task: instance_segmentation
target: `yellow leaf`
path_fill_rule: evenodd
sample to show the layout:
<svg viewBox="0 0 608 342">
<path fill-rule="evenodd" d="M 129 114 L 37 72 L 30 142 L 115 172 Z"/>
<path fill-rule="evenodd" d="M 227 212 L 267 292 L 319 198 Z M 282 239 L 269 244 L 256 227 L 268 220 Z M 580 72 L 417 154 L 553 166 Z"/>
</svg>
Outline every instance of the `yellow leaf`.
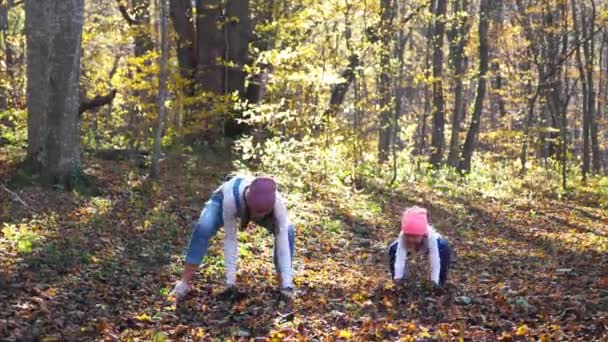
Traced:
<svg viewBox="0 0 608 342">
<path fill-rule="evenodd" d="M 429 332 L 428 333 L 428 329 L 424 328 L 421 328 L 421 332 L 419 333 L 418 337 L 423 338 L 430 338 L 431 336 Z"/>
<path fill-rule="evenodd" d="M 528 334 L 529 332 L 529 327 L 528 329 L 527 325 L 523 324 L 518 327 L 515 333 L 516 336 L 524 336 Z"/>
<path fill-rule="evenodd" d="M 204 331 L 203 329 L 199 327 L 198 329 L 197 327 L 196 334 L 197 337 L 202 337 L 200 338 L 204 337 L 205 333 L 204 335 Z"/>
<path fill-rule="evenodd" d="M 150 322 L 152 321 L 150 316 L 149 316 L 145 313 L 143 313 L 139 315 L 134 317 L 134 319 L 141 321 L 145 321 Z"/>
<path fill-rule="evenodd" d="M 353 336 L 352 335 L 349 331 L 345 330 L 341 330 L 338 334 L 338 337 L 347 338 L 345 339 L 349 339 Z"/>
<path fill-rule="evenodd" d="M 399 330 L 398 327 L 397 327 L 391 323 L 390 323 L 385 326 L 385 328 L 386 330 L 391 331 L 397 331 Z"/>
</svg>

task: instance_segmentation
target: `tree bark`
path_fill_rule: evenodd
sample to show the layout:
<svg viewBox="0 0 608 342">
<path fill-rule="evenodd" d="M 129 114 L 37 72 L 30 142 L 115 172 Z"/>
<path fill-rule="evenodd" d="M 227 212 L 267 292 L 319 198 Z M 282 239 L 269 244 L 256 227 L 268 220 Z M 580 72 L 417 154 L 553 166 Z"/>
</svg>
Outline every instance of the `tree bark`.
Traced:
<svg viewBox="0 0 608 342">
<path fill-rule="evenodd" d="M 488 10 L 490 19 L 489 35 L 491 41 L 495 43 L 490 45 L 489 59 L 491 60 L 492 80 L 491 84 L 492 88 L 490 99 L 491 103 L 490 111 L 492 127 L 496 127 L 496 112 L 498 112 L 500 118 L 504 117 L 506 114 L 505 102 L 502 95 L 503 79 L 500 70 L 500 59 L 497 41 L 502 33 L 504 14 L 504 0 L 495 0 L 490 3 L 490 9 Z"/>
<path fill-rule="evenodd" d="M 84 0 L 57 0 L 55 6 L 55 15 L 57 21 L 49 33 L 54 35 L 50 63 L 49 96 L 47 148 L 48 156 L 47 171 L 52 183 L 57 182 L 71 187 L 81 172 L 80 149 L 80 130 L 78 113 L 80 96 L 79 85 L 82 31 L 84 20 Z"/>
<path fill-rule="evenodd" d="M 193 10 L 191 0 L 170 0 L 170 11 L 171 19 L 174 29 L 177 34 L 176 46 L 177 52 L 177 57 L 181 76 L 190 81 L 193 77 L 196 66 L 195 43 L 196 36 L 193 18 Z M 191 89 L 184 90 L 188 94 L 192 94 Z"/>
<path fill-rule="evenodd" d="M 197 19 L 196 17 L 197 37 L 197 43 L 196 47 L 197 63 L 196 78 L 199 89 L 217 94 L 222 94 L 224 89 L 224 81 L 223 68 L 217 61 L 224 59 L 224 54 L 225 40 L 222 20 L 222 2 L 219 0 L 197 0 L 196 5 Z"/>
<path fill-rule="evenodd" d="M 357 55 L 353 55 L 349 57 L 349 65 L 341 74 L 342 81 L 333 85 L 330 97 L 329 107 L 325 114 L 332 116 L 336 115 L 340 109 L 344 101 L 347 92 L 356 77 L 356 69 L 359 64 L 359 59 Z"/>
<path fill-rule="evenodd" d="M 583 152 L 582 179 L 583 183 L 586 183 L 590 168 L 590 131 L 589 110 L 588 106 L 589 102 L 591 84 L 589 84 L 583 61 L 581 54 L 581 37 L 584 41 L 585 37 L 581 35 L 577 18 L 577 7 L 576 0 L 571 0 L 571 4 L 573 24 L 574 33 L 576 48 L 576 58 L 580 76 L 583 93 Z"/>
<path fill-rule="evenodd" d="M 165 103 L 167 96 L 167 88 L 168 68 L 167 70 L 169 44 L 168 35 L 168 13 L 169 11 L 167 2 L 168 0 L 160 0 L 160 26 L 161 54 L 159 64 L 160 64 L 159 89 L 157 101 L 158 105 L 158 116 L 154 139 L 151 168 L 151 176 L 154 180 L 160 178 L 160 168 L 161 144 L 163 128 L 166 117 L 166 108 Z"/>
<path fill-rule="evenodd" d="M 251 37 L 251 24 L 249 4 L 249 0 L 227 0 L 226 5 L 226 14 L 228 17 L 227 30 L 228 46 L 226 46 L 226 54 L 229 64 L 227 68 L 227 88 L 228 92 L 237 91 L 239 95 L 243 96 L 245 92 L 244 87 L 244 83 L 246 74 L 242 67 L 247 63 L 248 55 L 248 48 Z"/>
<path fill-rule="evenodd" d="M 394 14 L 392 0 L 381 0 L 381 31 L 382 29 L 381 39 L 383 46 L 381 50 L 380 63 L 381 71 L 380 71 L 378 87 L 380 98 L 379 102 L 380 106 L 380 110 L 378 152 L 378 162 L 382 164 L 387 161 L 390 147 L 391 131 L 391 104 L 390 67 L 390 59 L 392 43 L 392 25 Z"/>
<path fill-rule="evenodd" d="M 431 143 L 432 147 L 430 161 L 433 167 L 439 167 L 442 163 L 445 140 L 444 132 L 445 120 L 444 105 L 443 82 L 443 45 L 445 25 L 445 17 L 447 9 L 447 0 L 437 0 L 434 16 L 433 53 L 432 79 L 433 101 L 432 118 L 433 116 L 433 129 Z"/>
<path fill-rule="evenodd" d="M 427 119 L 431 109 L 430 91 L 428 82 L 425 82 L 424 89 L 424 106 L 417 131 L 419 135 L 419 139 L 416 140 L 416 145 L 415 154 L 420 155 L 424 154 L 426 149 Z M 425 78 L 429 79 L 431 75 L 428 71 L 430 68 L 431 49 L 433 46 L 433 34 L 434 24 L 430 23 L 426 28 L 426 33 L 425 60 L 424 68 L 425 72 Z M 431 0 L 429 3 L 430 13 L 435 13 L 436 0 Z"/>
<path fill-rule="evenodd" d="M 582 30 L 586 31 L 585 38 L 583 42 L 583 50 L 586 57 L 585 71 L 587 75 L 588 91 L 587 106 L 588 110 L 589 129 L 591 144 L 592 160 L 591 158 L 593 172 L 597 174 L 601 170 L 598 137 L 598 131 L 595 107 L 595 103 L 596 95 L 594 79 L 595 51 L 595 43 L 594 30 L 596 14 L 595 0 L 590 0 L 591 8 L 590 18 L 587 18 L 587 7 L 585 6 L 581 16 L 582 22 Z"/>
<path fill-rule="evenodd" d="M 138 25 L 136 29 L 136 35 L 134 40 L 135 46 L 135 56 L 142 56 L 152 50 L 154 46 L 149 30 L 150 20 L 150 0 L 133 0 L 134 23 Z"/>
<path fill-rule="evenodd" d="M 10 66 L 8 62 L 9 58 L 9 51 L 10 49 L 7 38 L 8 30 L 8 16 L 9 4 L 5 1 L 0 0 L 0 45 L 4 47 L 5 63 L 6 73 L 8 77 L 9 71 Z M 9 106 L 8 101 L 9 94 L 4 84 L 0 84 L 0 111 L 7 110 Z M 7 81 L 10 83 L 11 82 L 10 77 Z"/>
<path fill-rule="evenodd" d="M 78 115 L 79 103 L 79 86 L 82 28 L 84 19 L 84 0 L 50 0 L 40 3 L 33 0 L 27 0 L 26 5 L 26 30 L 28 45 L 28 139 L 28 160 L 35 171 L 41 172 L 50 183 L 58 183 L 71 187 L 77 182 L 81 172 L 79 119 Z M 36 138 L 30 134 L 39 134 Z"/>
<path fill-rule="evenodd" d="M 464 47 L 466 43 L 466 34 L 468 27 L 468 18 L 461 18 L 457 16 L 452 29 L 449 35 L 450 46 L 449 61 L 450 67 L 453 72 L 454 86 L 453 90 L 454 96 L 454 106 L 451 121 L 451 133 L 448 160 L 448 165 L 456 168 L 458 164 L 459 144 L 459 134 L 462 120 L 464 117 L 463 92 L 464 88 L 463 84 L 464 70 L 464 66 L 463 62 L 464 56 Z M 452 9 L 455 15 L 460 12 L 466 12 L 468 5 L 468 0 L 454 0 Z"/>
<path fill-rule="evenodd" d="M 27 83 L 26 87 L 27 99 L 27 111 L 28 143 L 26 160 L 25 164 L 34 172 L 41 171 L 47 160 L 46 146 L 47 132 L 47 112 L 49 96 L 49 74 L 50 70 L 49 61 L 51 54 L 51 42 L 49 38 L 49 31 L 51 27 L 53 8 L 54 2 L 50 1 L 38 2 L 34 0 L 27 0 L 25 4 L 25 20 L 27 55 Z"/>
<path fill-rule="evenodd" d="M 470 172 L 472 155 L 473 155 L 479 130 L 483 105 L 486 89 L 486 76 L 488 69 L 489 50 L 488 45 L 488 20 L 489 0 L 481 0 L 480 4 L 479 33 L 479 68 L 477 90 L 471 123 L 463 148 L 462 156 L 457 169 L 462 173 L 466 173 Z"/>
</svg>

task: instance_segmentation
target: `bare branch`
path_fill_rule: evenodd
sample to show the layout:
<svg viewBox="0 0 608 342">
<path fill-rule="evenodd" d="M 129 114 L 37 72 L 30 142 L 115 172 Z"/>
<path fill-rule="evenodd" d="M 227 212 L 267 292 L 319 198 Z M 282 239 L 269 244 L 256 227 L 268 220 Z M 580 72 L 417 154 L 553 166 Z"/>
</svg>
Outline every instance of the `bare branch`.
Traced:
<svg viewBox="0 0 608 342">
<path fill-rule="evenodd" d="M 28 210 L 32 212 L 34 212 L 34 210 L 24 201 L 14 192 L 7 188 L 4 184 L 0 183 L 0 185 L 4 191 L 5 191 L 10 194 L 13 201 L 20 203 L 23 206 Z"/>
<path fill-rule="evenodd" d="M 106 105 L 112 102 L 115 97 L 116 93 L 116 89 L 110 89 L 109 93 L 105 95 L 98 95 L 93 98 L 89 100 L 85 100 L 80 103 L 79 110 L 79 116 L 83 116 L 81 115 L 88 110 L 89 110 Z"/>
<path fill-rule="evenodd" d="M 116 0 L 118 7 L 119 10 L 121 14 L 127 23 L 131 26 L 142 24 L 142 22 L 137 20 L 133 17 L 131 15 L 128 10 L 127 5 L 124 0 Z"/>
</svg>

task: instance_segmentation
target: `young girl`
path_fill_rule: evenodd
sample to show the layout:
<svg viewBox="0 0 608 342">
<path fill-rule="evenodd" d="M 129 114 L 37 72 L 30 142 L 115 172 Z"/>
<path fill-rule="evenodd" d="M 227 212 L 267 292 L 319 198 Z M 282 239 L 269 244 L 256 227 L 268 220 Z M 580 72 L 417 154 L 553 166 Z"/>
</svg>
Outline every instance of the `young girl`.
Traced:
<svg viewBox="0 0 608 342">
<path fill-rule="evenodd" d="M 446 282 L 452 256 L 452 249 L 447 239 L 441 236 L 432 226 L 428 224 L 428 215 L 426 209 L 417 206 L 406 209 L 402 216 L 401 231 L 398 238 L 389 245 L 388 251 L 390 272 L 394 282 L 399 283 L 403 281 L 407 276 L 407 257 L 409 252 L 428 253 L 430 262 L 431 273 L 430 277 L 432 282 L 436 285 L 443 286 Z"/>
</svg>

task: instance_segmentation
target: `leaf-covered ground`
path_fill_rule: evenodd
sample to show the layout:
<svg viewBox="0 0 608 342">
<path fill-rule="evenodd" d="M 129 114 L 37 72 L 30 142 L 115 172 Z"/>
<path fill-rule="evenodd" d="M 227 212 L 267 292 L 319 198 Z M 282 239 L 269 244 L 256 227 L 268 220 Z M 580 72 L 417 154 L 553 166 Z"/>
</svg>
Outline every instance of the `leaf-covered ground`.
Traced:
<svg viewBox="0 0 608 342">
<path fill-rule="evenodd" d="M 393 191 L 369 185 L 361 192 L 338 186 L 325 188 L 309 184 L 306 191 L 282 182 L 297 231 L 295 267 L 298 298 L 290 305 L 279 300 L 271 255 L 272 240 L 262 228 L 240 233 L 239 296 L 223 297 L 222 233 L 212 240 L 210 254 L 196 279 L 197 293 L 178 306 L 167 297 L 181 270 L 181 258 L 193 224 L 206 198 L 232 168 L 228 159 L 210 154 L 199 159 L 172 156 L 164 164 L 162 181 L 156 185 L 146 180 L 144 171 L 125 161 L 119 163 L 92 159 L 85 171 L 97 177 L 101 193 L 96 196 L 7 185 L 28 207 L 3 188 L 0 194 L 0 340 L 207 340 L 219 337 L 249 340 L 397 340 L 562 340 L 601 341 L 608 333 L 608 213 L 592 201 L 517 198 L 504 201 L 475 195 L 451 197 L 444 191 L 416 183 Z M 397 234 L 400 214 L 404 207 L 415 204 L 429 207 L 436 228 L 449 237 L 458 254 L 445 291 L 429 289 L 426 259 L 413 260 L 409 282 L 402 288 L 392 287 L 385 258 L 386 246 Z M 5 185 L 16 170 L 3 159 L 0 175 Z"/>
</svg>

